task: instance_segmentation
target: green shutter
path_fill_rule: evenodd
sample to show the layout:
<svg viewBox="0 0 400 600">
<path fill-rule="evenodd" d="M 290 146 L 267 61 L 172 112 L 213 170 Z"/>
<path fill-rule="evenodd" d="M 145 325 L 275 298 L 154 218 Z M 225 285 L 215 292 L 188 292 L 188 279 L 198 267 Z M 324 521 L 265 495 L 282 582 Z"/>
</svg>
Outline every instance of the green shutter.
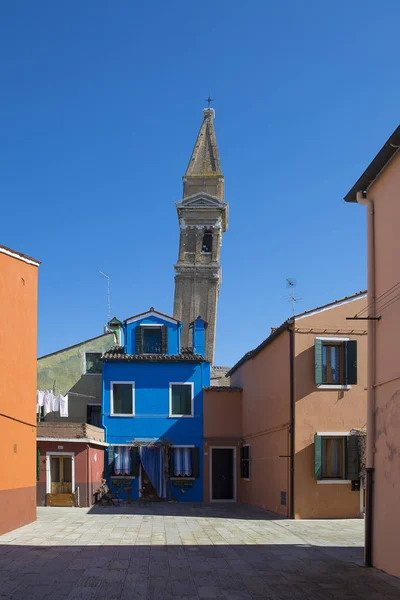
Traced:
<svg viewBox="0 0 400 600">
<path fill-rule="evenodd" d="M 314 468 L 315 480 L 322 480 L 322 436 L 315 434 L 314 439 Z"/>
<path fill-rule="evenodd" d="M 111 477 L 114 473 L 114 446 L 109 446 L 108 448 L 107 457 L 108 463 L 107 472 L 109 477 Z"/>
<path fill-rule="evenodd" d="M 168 326 L 162 326 L 161 331 L 161 354 L 168 354 Z"/>
<path fill-rule="evenodd" d="M 315 383 L 320 386 L 323 382 L 323 370 L 322 347 L 322 339 L 315 339 Z"/>
<path fill-rule="evenodd" d="M 346 376 L 346 384 L 350 385 L 353 384 L 357 384 L 357 340 L 351 340 L 345 343 L 345 354 Z"/>
<path fill-rule="evenodd" d="M 38 482 L 40 479 L 40 450 L 41 449 L 37 448 L 37 466 L 36 464 L 37 469 L 36 476 Z"/>
<path fill-rule="evenodd" d="M 243 478 L 244 478 L 244 448 L 242 445 L 240 448 L 240 477 Z"/>
<path fill-rule="evenodd" d="M 354 435 L 349 435 L 351 436 L 347 436 L 346 445 L 347 445 L 346 452 L 346 468 L 345 479 L 352 480 L 352 481 L 361 479 L 360 478 L 359 449 L 358 444 L 358 436 Z"/>
<path fill-rule="evenodd" d="M 195 447 L 191 449 L 192 463 L 192 475 L 195 479 L 199 477 L 199 447 Z"/>
<path fill-rule="evenodd" d="M 131 474 L 133 475 L 131 476 L 138 477 L 139 475 L 140 463 L 139 456 L 138 447 L 132 447 L 131 450 L 132 470 Z"/>
<path fill-rule="evenodd" d="M 144 328 L 141 326 L 137 326 L 135 329 L 136 349 L 136 354 L 143 354 L 144 350 L 144 337 L 143 332 L 144 334 Z"/>
</svg>

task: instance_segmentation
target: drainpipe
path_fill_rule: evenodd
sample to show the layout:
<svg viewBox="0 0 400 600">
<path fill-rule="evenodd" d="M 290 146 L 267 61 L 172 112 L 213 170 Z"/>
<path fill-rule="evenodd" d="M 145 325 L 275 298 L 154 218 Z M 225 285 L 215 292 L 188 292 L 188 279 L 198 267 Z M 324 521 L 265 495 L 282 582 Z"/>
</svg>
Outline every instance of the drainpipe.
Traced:
<svg viewBox="0 0 400 600">
<path fill-rule="evenodd" d="M 87 443 L 86 447 L 87 455 L 87 470 L 86 468 L 87 474 L 87 506 L 89 507 L 91 506 L 90 502 L 89 485 L 90 485 L 89 478 L 89 446 Z"/>
<path fill-rule="evenodd" d="M 294 382 L 294 340 L 293 319 L 288 322 L 290 357 L 290 426 L 289 424 L 290 432 L 290 436 L 289 440 L 290 444 L 289 453 L 289 487 L 290 491 L 289 500 L 289 518 L 294 520 L 294 467 L 295 441 L 294 437 L 295 433 L 295 405 Z"/>
<path fill-rule="evenodd" d="M 365 547 L 364 560 L 367 567 L 372 567 L 373 527 L 373 488 L 375 432 L 375 390 L 374 385 L 375 379 L 376 357 L 376 316 L 375 266 L 375 239 L 374 206 L 373 200 L 369 199 L 361 192 L 357 192 L 356 197 L 357 203 L 365 205 L 367 209 L 368 281 L 368 292 L 369 316 L 374 318 L 368 321 L 368 354 L 367 367 L 368 371 L 367 378 L 367 428 L 366 451 L 366 508 L 365 531 Z"/>
</svg>

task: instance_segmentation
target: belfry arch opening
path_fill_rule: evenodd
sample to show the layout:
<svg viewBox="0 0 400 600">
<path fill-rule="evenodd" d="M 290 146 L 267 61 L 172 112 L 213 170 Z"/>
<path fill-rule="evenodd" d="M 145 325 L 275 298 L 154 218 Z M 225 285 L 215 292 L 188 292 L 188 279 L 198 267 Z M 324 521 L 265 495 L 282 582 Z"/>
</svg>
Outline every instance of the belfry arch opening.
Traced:
<svg viewBox="0 0 400 600">
<path fill-rule="evenodd" d="M 212 233 L 209 229 L 204 232 L 202 244 L 202 252 L 205 253 L 210 254 L 212 253 L 212 249 L 213 237 Z"/>
</svg>

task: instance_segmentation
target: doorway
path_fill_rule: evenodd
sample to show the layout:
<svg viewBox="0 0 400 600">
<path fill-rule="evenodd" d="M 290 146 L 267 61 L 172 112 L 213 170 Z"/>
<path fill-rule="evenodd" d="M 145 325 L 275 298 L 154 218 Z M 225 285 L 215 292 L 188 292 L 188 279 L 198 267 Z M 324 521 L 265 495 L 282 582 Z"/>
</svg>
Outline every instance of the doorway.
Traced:
<svg viewBox="0 0 400 600">
<path fill-rule="evenodd" d="M 75 502 L 74 490 L 75 486 L 74 459 L 74 453 L 54 453 L 48 452 L 46 456 L 46 505 L 51 506 L 74 506 Z"/>
<path fill-rule="evenodd" d="M 211 501 L 215 501 L 236 502 L 236 447 L 214 447 L 210 449 L 211 453 L 210 460 L 211 460 L 210 479 L 210 495 Z"/>
</svg>

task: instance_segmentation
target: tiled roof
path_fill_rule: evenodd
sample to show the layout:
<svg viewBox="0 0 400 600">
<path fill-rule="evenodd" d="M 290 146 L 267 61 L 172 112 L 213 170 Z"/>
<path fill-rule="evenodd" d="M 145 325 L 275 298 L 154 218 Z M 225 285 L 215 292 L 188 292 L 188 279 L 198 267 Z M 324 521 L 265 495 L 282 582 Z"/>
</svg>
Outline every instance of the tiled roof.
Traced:
<svg viewBox="0 0 400 600">
<path fill-rule="evenodd" d="M 125 354 L 123 346 L 114 346 L 104 353 L 102 357 L 103 361 L 145 362 L 178 362 L 182 361 L 193 362 L 206 362 L 203 356 L 198 354 L 193 354 L 191 350 L 184 348 L 180 354 L 171 355 L 163 354 Z"/>
</svg>

